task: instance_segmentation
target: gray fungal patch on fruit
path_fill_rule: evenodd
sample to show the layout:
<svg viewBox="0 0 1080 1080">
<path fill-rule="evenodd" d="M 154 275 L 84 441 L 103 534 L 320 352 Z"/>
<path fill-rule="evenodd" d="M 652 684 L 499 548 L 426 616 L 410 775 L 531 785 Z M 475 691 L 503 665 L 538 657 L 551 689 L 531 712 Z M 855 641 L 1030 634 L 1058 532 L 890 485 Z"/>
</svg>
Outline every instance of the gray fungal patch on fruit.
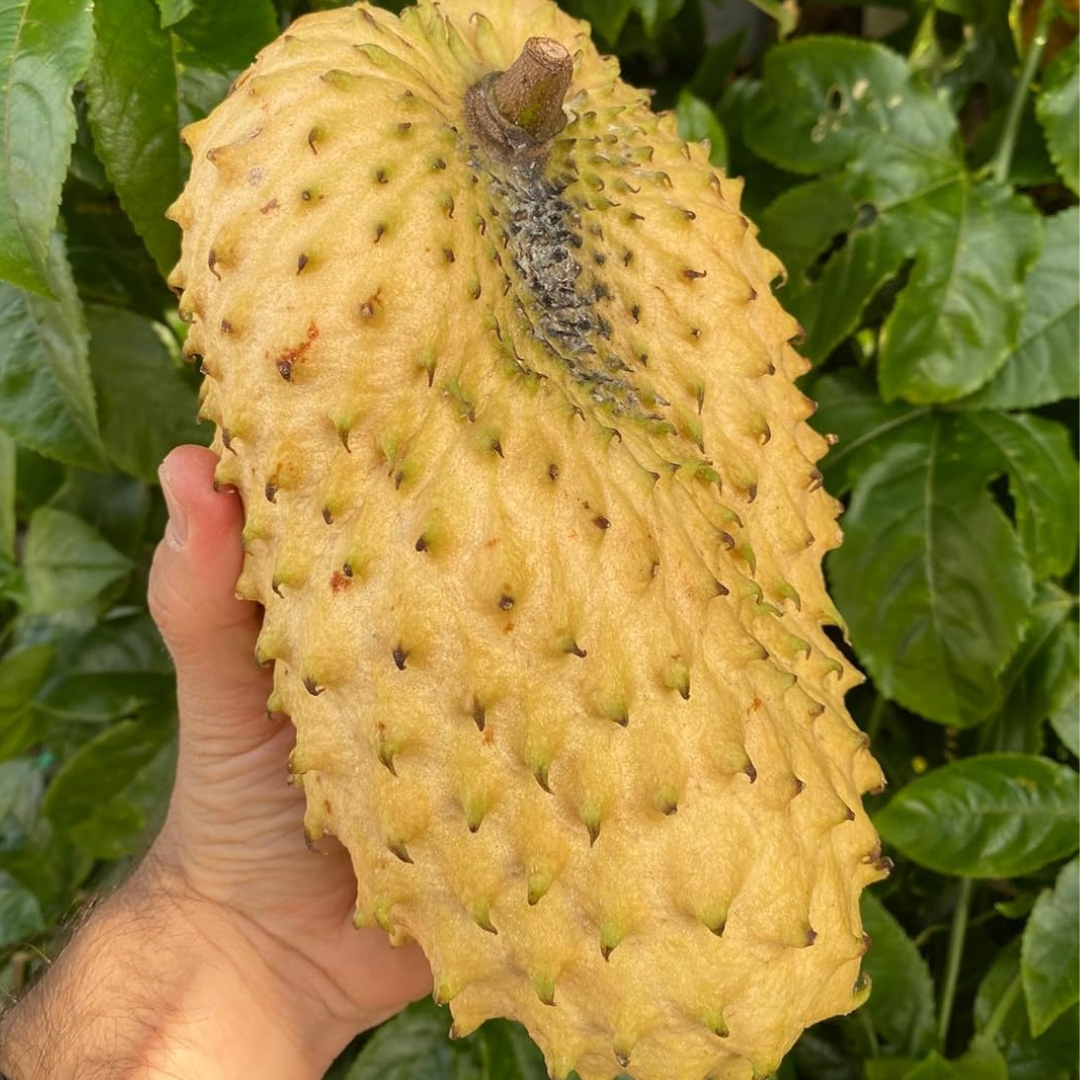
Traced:
<svg viewBox="0 0 1080 1080">
<path fill-rule="evenodd" d="M 469 164 L 487 174 L 489 192 L 506 208 L 498 214 L 505 221 L 503 236 L 506 250 L 529 303 L 522 308 L 533 327 L 533 335 L 562 363 L 573 381 L 586 387 L 591 399 L 622 412 L 658 420 L 639 400 L 638 389 L 626 375 L 630 370 L 607 345 L 613 330 L 597 309 L 597 304 L 611 295 L 607 286 L 595 280 L 583 287 L 581 263 L 576 254 L 582 247 L 580 215 L 563 196 L 566 184 L 545 175 L 541 162 L 481 162 L 475 155 Z"/>
</svg>

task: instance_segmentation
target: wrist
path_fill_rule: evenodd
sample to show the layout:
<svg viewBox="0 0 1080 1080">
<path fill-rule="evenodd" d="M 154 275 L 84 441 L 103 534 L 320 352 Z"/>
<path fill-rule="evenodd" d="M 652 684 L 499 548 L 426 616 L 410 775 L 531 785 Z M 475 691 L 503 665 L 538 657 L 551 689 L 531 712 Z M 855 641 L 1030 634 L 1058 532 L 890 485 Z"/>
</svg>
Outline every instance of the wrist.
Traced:
<svg viewBox="0 0 1080 1080">
<path fill-rule="evenodd" d="M 282 977 L 277 943 L 262 938 L 262 932 L 219 906 L 194 896 L 151 859 L 116 893 L 99 906 L 37 987 L 0 1022 L 0 1066 L 15 1080 L 77 1080 L 99 1072 L 117 1078 L 235 1080 L 257 1075 L 263 1080 L 318 1080 L 349 1036 L 322 1019 Z"/>
</svg>

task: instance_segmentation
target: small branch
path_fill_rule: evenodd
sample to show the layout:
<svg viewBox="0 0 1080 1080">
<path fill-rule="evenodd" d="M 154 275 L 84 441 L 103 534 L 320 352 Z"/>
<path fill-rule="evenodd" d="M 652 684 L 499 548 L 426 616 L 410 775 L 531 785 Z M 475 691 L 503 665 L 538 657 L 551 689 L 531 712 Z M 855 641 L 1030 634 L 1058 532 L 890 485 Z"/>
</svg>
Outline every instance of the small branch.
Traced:
<svg viewBox="0 0 1080 1080">
<path fill-rule="evenodd" d="M 866 733 L 870 739 L 872 745 L 876 739 L 879 728 L 888 708 L 889 702 L 878 692 L 871 710 L 866 729 Z"/>
<path fill-rule="evenodd" d="M 1021 976 L 1019 971 L 1007 987 L 981 1033 L 988 1039 L 993 1040 L 997 1035 L 1005 1019 L 1018 998 L 1022 987 Z"/>
<path fill-rule="evenodd" d="M 946 969 L 941 996 L 938 1029 L 938 1040 L 940 1048 L 944 1050 L 949 1030 L 963 952 L 974 883 L 973 878 L 962 878 L 957 891 L 956 904 L 950 931 Z"/>
<path fill-rule="evenodd" d="M 1024 58 L 1021 73 L 1013 92 L 995 154 L 991 163 L 991 174 L 998 183 L 1006 183 L 1010 171 L 1024 106 L 1040 59 L 1047 42 L 1049 27 L 1057 8 L 1057 0 L 1043 0 L 1039 12 L 1033 35 Z"/>
<path fill-rule="evenodd" d="M 872 1020 L 869 1015 L 868 1010 L 864 1007 L 858 1010 L 857 1015 L 862 1024 L 869 1045 L 870 1053 L 873 1058 L 877 1058 L 881 1056 L 880 1043 Z"/>
</svg>

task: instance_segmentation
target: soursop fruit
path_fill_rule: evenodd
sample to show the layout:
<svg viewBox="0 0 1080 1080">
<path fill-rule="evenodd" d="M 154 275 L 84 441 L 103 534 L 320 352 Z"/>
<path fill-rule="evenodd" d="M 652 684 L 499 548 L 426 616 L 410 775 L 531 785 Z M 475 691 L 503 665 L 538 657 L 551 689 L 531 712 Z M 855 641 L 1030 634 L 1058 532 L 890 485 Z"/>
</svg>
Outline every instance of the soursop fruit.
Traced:
<svg viewBox="0 0 1080 1080">
<path fill-rule="evenodd" d="M 841 621 L 823 587 L 821 557 L 841 539 L 816 463 L 829 443 L 805 423 L 814 406 L 796 387 L 799 327 L 771 294 L 782 269 L 739 208 L 741 182 L 725 176 L 593 47 L 586 27 L 543 0 L 427 0 L 397 16 L 365 4 L 304 17 L 264 50 L 214 113 L 185 131 L 195 159 L 189 184 L 170 212 L 184 230 L 182 257 L 172 277 L 189 330 L 185 351 L 205 372 L 201 413 L 217 424 L 218 480 L 238 487 L 247 509 L 240 594 L 266 607 L 257 656 L 276 668 L 271 711 L 289 714 L 298 732 L 290 773 L 306 792 L 308 836 L 336 835 L 350 851 L 358 881 L 356 921 L 422 945 L 458 1035 L 497 1015 L 522 1021 L 543 1050 L 552 1076 L 605 1080 L 626 1069 L 640 1080 L 747 1080 L 769 1074 L 806 1025 L 855 1008 L 868 992 L 858 893 L 889 870 L 859 798 L 883 779 L 842 698 L 860 677 L 824 632 Z"/>
</svg>

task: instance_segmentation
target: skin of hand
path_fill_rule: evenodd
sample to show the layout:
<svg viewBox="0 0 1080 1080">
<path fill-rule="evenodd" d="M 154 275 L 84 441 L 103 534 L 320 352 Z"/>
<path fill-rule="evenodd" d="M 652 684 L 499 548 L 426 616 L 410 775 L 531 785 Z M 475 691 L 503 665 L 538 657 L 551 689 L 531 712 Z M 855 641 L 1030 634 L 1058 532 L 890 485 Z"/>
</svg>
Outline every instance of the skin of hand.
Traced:
<svg viewBox="0 0 1080 1080">
<path fill-rule="evenodd" d="M 85 979 L 73 979 L 68 956 L 102 919 L 124 922 L 125 890 L 137 897 L 138 921 L 185 958 L 176 977 L 184 986 L 170 987 L 169 966 L 157 974 L 165 1019 L 155 1025 L 156 1053 L 161 1060 L 189 1062 L 148 1075 L 244 1078 L 257 1072 L 226 1072 L 220 1048 L 247 1038 L 247 1064 L 264 1046 L 274 1059 L 260 1077 L 316 1079 L 355 1034 L 384 1020 L 432 989 L 429 966 L 415 943 L 392 949 L 382 930 L 356 930 L 352 923 L 356 884 L 347 852 L 328 837 L 313 854 L 304 843 L 302 790 L 287 783 L 286 762 L 295 738 L 290 722 L 265 714 L 272 678 L 253 658 L 261 618 L 257 605 L 235 599 L 234 588 L 241 565 L 242 504 L 234 489 L 213 487 L 214 454 L 192 445 L 171 452 L 159 471 L 171 518 L 154 558 L 149 590 L 150 609 L 176 665 L 180 723 L 177 775 L 166 821 L 133 881 L 119 890 L 75 939 L 56 968 L 15 1012 L 15 1031 L 32 1024 L 34 997 L 64 995 L 64 977 L 76 993 Z M 167 1044 L 173 1026 L 185 1049 L 171 1058 Z M 200 954 L 215 968 L 212 980 L 196 971 Z M 148 938 L 140 946 L 148 960 L 157 944 Z M 100 964 L 100 950 L 82 949 Z M 37 1078 L 28 1068 L 12 1078 Z M 230 1000 L 241 1003 L 231 1017 Z"/>
</svg>

